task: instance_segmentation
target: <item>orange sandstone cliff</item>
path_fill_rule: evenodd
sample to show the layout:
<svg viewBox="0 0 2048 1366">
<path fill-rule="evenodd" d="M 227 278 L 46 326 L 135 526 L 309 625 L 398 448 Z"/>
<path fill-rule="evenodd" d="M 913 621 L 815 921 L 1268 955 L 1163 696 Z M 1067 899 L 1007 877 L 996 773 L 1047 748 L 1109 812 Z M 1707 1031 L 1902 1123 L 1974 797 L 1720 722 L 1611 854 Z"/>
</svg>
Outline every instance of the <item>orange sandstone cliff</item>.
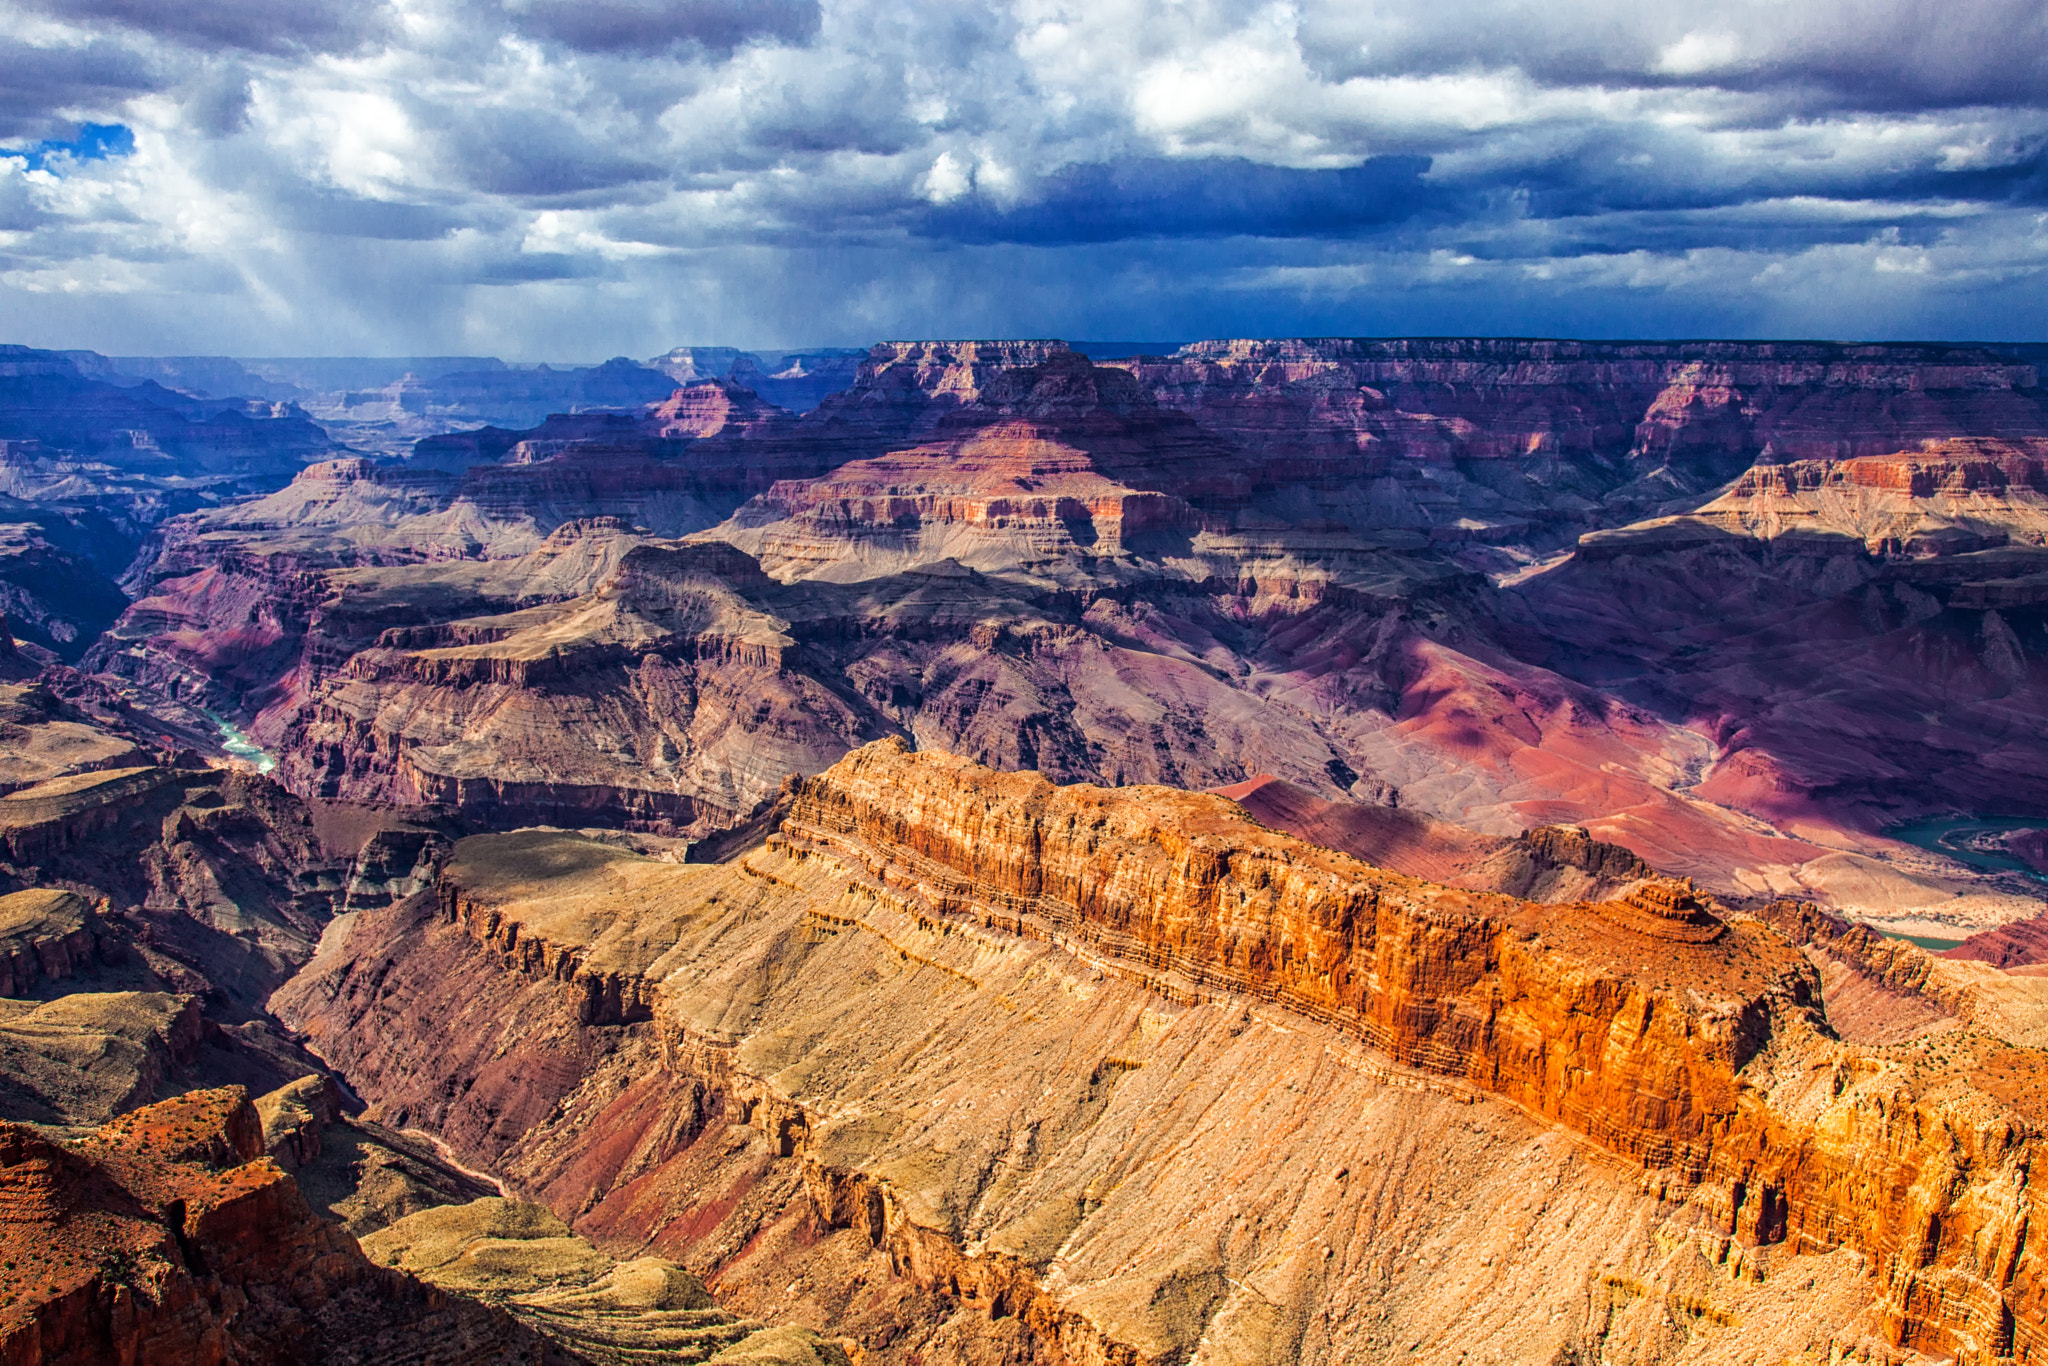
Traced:
<svg viewBox="0 0 2048 1366">
<path fill-rule="evenodd" d="M 1263 828 L 1227 799 L 1166 789 L 1066 787 L 884 740 L 791 787 L 779 831 L 725 865 L 671 865 L 554 831 L 483 837 L 459 844 L 434 895 L 365 915 L 273 1002 L 389 1119 L 430 1125 L 598 1242 L 650 1248 L 691 1267 L 740 1311 L 848 1332 L 877 1361 L 1338 1361 L 1397 1355 L 1563 1361 L 2048 1360 L 2048 1303 L 2027 1240 L 2031 1164 L 2040 1150 L 2044 1004 L 2029 981 L 2001 985 L 1996 1007 L 1958 1011 L 1996 970 L 1952 965 L 1928 1011 L 1948 1026 L 1901 1042 L 1873 1043 L 1829 1014 L 1839 969 L 1804 935 L 1727 911 L 1681 883 L 1646 879 L 1612 900 L 1546 905 L 1421 882 Z"/>
<path fill-rule="evenodd" d="M 340 1226 L 316 1217 L 290 1175 L 264 1155 L 263 1128 L 244 1091 L 229 1088 L 197 1092 L 131 1112 L 75 1142 L 57 1142 L 26 1126 L 0 1123 L 0 1357 L 13 1366 L 85 1366 L 89 1363 L 359 1363 L 440 1360 L 569 1363 L 573 1360 L 501 1312 L 447 1297 L 401 1272 L 375 1266 Z"/>
</svg>

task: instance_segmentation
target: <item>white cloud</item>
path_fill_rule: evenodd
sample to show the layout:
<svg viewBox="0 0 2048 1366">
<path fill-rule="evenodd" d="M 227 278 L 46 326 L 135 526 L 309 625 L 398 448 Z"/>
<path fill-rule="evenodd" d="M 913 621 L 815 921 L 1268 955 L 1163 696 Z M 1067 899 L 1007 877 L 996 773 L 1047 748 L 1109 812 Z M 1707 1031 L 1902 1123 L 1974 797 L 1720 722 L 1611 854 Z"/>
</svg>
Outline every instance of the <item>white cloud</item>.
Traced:
<svg viewBox="0 0 2048 1366">
<path fill-rule="evenodd" d="M 732 4 L 729 46 L 689 37 L 637 52 L 632 6 L 544 4 L 513 24 L 494 1 L 393 0 L 364 28 L 333 3 L 296 39 L 264 35 L 249 0 L 194 0 L 172 23 L 134 0 L 0 6 L 0 39 L 47 55 L 0 93 L 0 114 L 23 128 L 117 121 L 136 129 L 135 154 L 36 177 L 0 163 L 0 300 L 25 340 L 170 349 L 387 349 L 474 345 L 523 355 L 564 344 L 608 355 L 680 325 L 764 344 L 936 329 L 946 309 L 968 331 L 1067 331 L 1066 316 L 1160 326 L 1362 327 L 1367 294 L 1415 301 L 1416 327 L 1488 318 L 1469 290 L 1495 290 L 1498 308 L 1571 321 L 1576 299 L 1659 297 L 1694 331 L 1737 316 L 1845 315 L 1818 280 L 1861 294 L 1866 319 L 1905 332 L 1967 295 L 1976 318 L 2018 329 L 2040 323 L 2041 305 L 1968 296 L 1991 280 L 2036 280 L 2048 101 L 2037 80 L 2048 44 L 2039 0 L 1970 0 L 1928 27 L 1915 0 L 1729 1 L 1713 17 L 1632 0 L 1293 0 L 1012 0 L 825 0 L 812 26 L 804 3 L 778 0 L 777 25 L 749 31 Z M 1192 184 L 1145 171 L 1160 158 L 1214 176 L 1216 197 L 1272 206 L 1273 232 L 1235 226 L 1231 243 L 1171 245 Z M 1320 214 L 1336 176 L 1388 155 L 1427 159 L 1427 175 L 1393 175 Z M 1084 182 L 1101 198 L 1030 217 L 1047 196 Z M 1002 244 L 1010 213 L 1046 245 Z M 45 310 L 53 295 L 123 302 Z M 983 273 L 1002 267 L 1031 275 L 981 288 Z"/>
<path fill-rule="evenodd" d="M 1692 31 L 1660 50 L 1650 70 L 1665 74 L 1686 76 L 1727 70 L 1735 66 L 1742 56 L 1742 41 L 1733 34 L 1724 32 Z"/>
<path fill-rule="evenodd" d="M 925 198 L 935 204 L 947 204 L 967 194 L 973 185 L 968 167 L 950 151 L 940 153 L 923 179 L 922 192 Z"/>
</svg>

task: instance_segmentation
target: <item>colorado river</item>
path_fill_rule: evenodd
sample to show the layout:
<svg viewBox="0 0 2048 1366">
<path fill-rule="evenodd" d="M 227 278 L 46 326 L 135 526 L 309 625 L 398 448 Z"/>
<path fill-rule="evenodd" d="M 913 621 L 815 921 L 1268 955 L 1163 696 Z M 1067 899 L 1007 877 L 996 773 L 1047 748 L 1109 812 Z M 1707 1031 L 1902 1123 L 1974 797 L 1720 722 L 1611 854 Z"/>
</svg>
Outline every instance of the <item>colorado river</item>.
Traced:
<svg viewBox="0 0 2048 1366">
<path fill-rule="evenodd" d="M 1957 816 L 1919 820 L 1887 829 L 1885 835 L 1947 857 L 1982 872 L 2010 874 L 2015 873 L 2041 883 L 2048 883 L 2048 875 L 2030 866 L 2025 860 L 1991 843 L 1991 838 L 2016 831 L 2048 828 L 2048 817 L 2011 817 Z"/>
<path fill-rule="evenodd" d="M 263 750 L 235 725 L 210 710 L 204 713 L 219 730 L 223 750 L 232 758 L 252 764 L 258 773 L 267 774 L 276 768 L 276 759 Z"/>
</svg>

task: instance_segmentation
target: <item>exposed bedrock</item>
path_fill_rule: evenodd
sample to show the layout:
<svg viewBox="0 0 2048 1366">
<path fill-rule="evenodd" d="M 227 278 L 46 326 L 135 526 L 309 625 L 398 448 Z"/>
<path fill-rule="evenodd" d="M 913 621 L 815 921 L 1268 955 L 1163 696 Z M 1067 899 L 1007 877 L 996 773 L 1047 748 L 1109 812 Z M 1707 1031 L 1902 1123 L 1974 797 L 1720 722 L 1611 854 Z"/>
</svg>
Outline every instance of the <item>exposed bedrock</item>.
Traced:
<svg viewBox="0 0 2048 1366">
<path fill-rule="evenodd" d="M 1173 356 L 1095 366 L 1057 342 L 895 342 L 872 350 L 849 388 L 799 418 L 733 385 L 690 385 L 646 413 L 562 416 L 527 432 L 475 431 L 428 443 L 409 465 L 333 460 L 269 497 L 180 520 L 92 661 L 147 693 L 195 702 L 238 720 L 303 796 L 461 805 L 488 823 L 618 824 L 702 836 L 757 817 L 787 773 L 817 773 L 855 745 L 889 734 L 1057 779 L 1217 788 L 1269 773 L 1324 800 L 1385 804 L 1499 837 L 1566 823 L 1723 895 L 1811 896 L 1909 933 L 1958 937 L 2037 909 L 2011 888 L 1887 841 L 1887 826 L 2003 792 L 2021 812 L 2048 805 L 2039 725 L 2048 649 L 2041 406 L 2030 368 L 1954 347 L 1449 341 L 1206 343 Z"/>
<path fill-rule="evenodd" d="M 1549 906 L 1422 883 L 1261 828 L 1223 798 L 1155 789 L 1065 788 L 884 741 L 793 787 L 779 832 L 723 866 L 670 865 L 555 832 L 482 837 L 458 845 L 436 895 L 366 913 L 273 1003 L 392 1122 L 426 1124 L 601 1244 L 656 1251 L 699 1272 L 737 1312 L 836 1326 L 881 1361 L 1337 1361 L 1410 1350 L 1435 1361 L 1477 1348 L 1518 1360 L 1727 1361 L 1904 1347 L 1978 1363 L 2048 1359 L 2041 1283 L 2025 1244 L 2030 1164 L 2039 1147 L 2042 1007 L 2022 980 L 1959 1029 L 1883 1046 L 1848 1043 L 1831 1027 L 1812 951 L 1673 882 L 1643 881 L 1615 900 Z M 1994 969 L 1948 964 L 1968 997 Z"/>
<path fill-rule="evenodd" d="M 244 1091 L 227 1088 L 194 1093 L 128 1113 L 76 1142 L 59 1143 L 25 1126 L 0 1122 L 0 1288 L 0 1356 L 21 1366 L 90 1366 L 114 1362 L 312 1362 L 485 1361 L 571 1366 L 578 1362 L 503 1312 L 444 1295 L 406 1273 L 372 1264 L 341 1226 L 316 1217 L 290 1175 L 264 1155 L 262 1127 Z"/>
</svg>

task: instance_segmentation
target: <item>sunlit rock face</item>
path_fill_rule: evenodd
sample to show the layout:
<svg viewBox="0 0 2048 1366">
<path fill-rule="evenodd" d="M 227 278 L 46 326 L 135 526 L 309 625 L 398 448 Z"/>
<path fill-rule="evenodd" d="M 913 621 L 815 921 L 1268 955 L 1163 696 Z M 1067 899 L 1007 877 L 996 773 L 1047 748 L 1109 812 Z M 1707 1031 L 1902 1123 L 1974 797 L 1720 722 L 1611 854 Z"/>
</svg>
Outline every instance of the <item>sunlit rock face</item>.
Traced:
<svg viewBox="0 0 2048 1366">
<path fill-rule="evenodd" d="M 280 1013 L 361 1086 L 384 1121 L 430 1125 L 596 1243 L 648 1251 L 690 1268 L 738 1313 L 834 1327 L 879 1361 L 1349 1361 L 1399 1351 L 1445 1360 L 1480 1343 L 1513 1360 L 1729 1361 L 1911 1349 L 1979 1364 L 2043 1352 L 2038 1274 L 2024 1247 L 2026 1168 L 2038 1144 L 2043 997 L 1982 964 L 1944 963 L 1787 902 L 1761 921 L 1653 875 L 1600 900 L 1546 905 L 1426 883 L 1266 829 L 1225 798 L 1160 788 L 1066 787 L 883 741 L 790 788 L 780 826 L 721 865 L 676 865 L 557 830 L 480 837 L 457 845 L 433 895 L 368 916 L 275 1000 Z"/>
<path fill-rule="evenodd" d="M 854 746 L 888 734 L 1064 779 L 1219 787 L 1268 773 L 1324 801 L 1390 805 L 1501 837 L 1566 823 L 1727 894 L 1812 896 L 1916 933 L 1955 938 L 2035 910 L 2020 893 L 1884 839 L 1894 821 L 1964 807 L 1988 789 L 2039 806 L 2038 708 L 2048 623 L 2040 597 L 2044 421 L 2033 370 L 1982 352 L 1932 347 L 1738 343 L 1619 344 L 1455 340 L 1204 342 L 1173 355 L 1096 365 L 1059 342 L 903 342 L 874 347 L 844 389 L 798 415 L 728 378 L 687 384 L 639 413 L 588 413 L 428 440 L 409 463 L 332 462 L 267 498 L 179 521 L 89 665 L 240 717 L 305 795 L 460 804 L 499 822 L 600 820 L 700 836 L 748 820 L 790 772 L 815 773 Z M 619 573 L 635 545 L 680 541 L 736 547 L 744 558 L 694 560 L 687 577 L 725 605 L 726 625 L 636 626 L 651 578 Z"/>
<path fill-rule="evenodd" d="M 49 1172 L 92 1196 L 108 1255 L 33 1303 L 36 1327 L 133 1356 L 182 1332 L 273 1358 L 315 1338 L 375 1360 L 388 1330 L 449 1359 L 1040 1363 L 1446 1361 L 2042 1360 L 2044 1301 L 2026 1233 L 2047 1037 L 2038 873 L 2048 765 L 2048 437 L 2031 369 L 1966 349 L 1768 344 L 1449 341 L 1215 342 L 1100 366 L 1059 342 L 901 342 L 819 365 L 847 382 L 783 406 L 814 374 L 750 377 L 736 355 L 671 354 L 646 401 L 425 438 L 404 460 L 330 451 L 215 507 L 164 507 L 111 630 L 50 588 L 84 552 L 44 518 L 19 537 L 21 642 L 1 652 L 0 1117 L 49 1126 L 0 1155 L 35 1229 Z M 261 1192 L 248 1222 L 208 1204 L 227 1185 Z M 137 1134 L 162 1148 L 142 1166 L 108 1154 Z M 67 621 L 80 667 L 45 666 Z M 373 1322 L 348 1317 L 367 1294 L 403 1308 Z"/>
</svg>

